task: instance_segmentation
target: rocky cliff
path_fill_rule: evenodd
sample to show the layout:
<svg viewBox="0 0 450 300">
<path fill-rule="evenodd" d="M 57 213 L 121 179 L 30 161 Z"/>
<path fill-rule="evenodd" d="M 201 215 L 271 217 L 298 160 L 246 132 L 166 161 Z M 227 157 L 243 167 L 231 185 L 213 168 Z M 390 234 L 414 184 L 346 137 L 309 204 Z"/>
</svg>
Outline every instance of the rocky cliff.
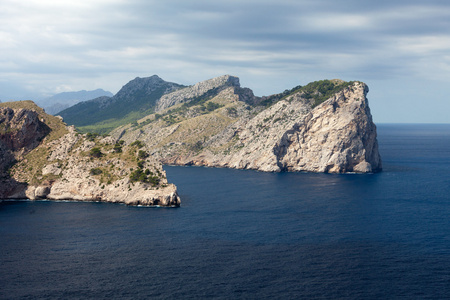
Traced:
<svg viewBox="0 0 450 300">
<path fill-rule="evenodd" d="M 302 171 L 340 173 L 356 172 L 363 173 L 380 171 L 382 167 L 378 149 L 376 128 L 372 120 L 366 95 L 369 89 L 363 82 L 346 82 L 339 80 L 314 82 L 303 87 L 299 86 L 280 94 L 260 98 L 253 96 L 252 90 L 240 88 L 238 78 L 231 76 L 223 76 L 214 81 L 220 84 L 196 85 L 197 87 L 209 86 L 205 89 L 195 88 L 193 92 L 185 89 L 170 93 L 159 100 L 157 107 L 158 112 L 139 120 L 137 124 L 124 126 L 113 131 L 112 135 L 117 139 L 122 139 L 128 144 L 138 139 L 145 143 L 147 151 L 165 164 L 240 168 L 267 171 Z"/>
<path fill-rule="evenodd" d="M 163 96 L 157 101 L 156 110 L 158 112 L 175 105 L 181 103 L 189 102 L 193 100 L 197 97 L 203 96 L 207 93 L 216 94 L 228 87 L 240 87 L 239 78 L 232 76 L 228 75 L 224 75 L 219 77 L 214 78 L 204 81 L 198 83 L 192 86 L 181 89 L 172 93 L 167 94 Z"/>
<path fill-rule="evenodd" d="M 139 143 L 128 145 L 117 143 L 110 137 L 103 137 L 93 134 L 80 135 L 73 127 L 67 127 L 59 118 L 48 115 L 31 101 L 3 103 L 0 106 L 0 198 L 18 198 L 118 202 L 135 205 L 179 206 L 180 202 L 175 185 L 168 183 L 163 169 L 160 163 L 148 155 Z"/>
</svg>

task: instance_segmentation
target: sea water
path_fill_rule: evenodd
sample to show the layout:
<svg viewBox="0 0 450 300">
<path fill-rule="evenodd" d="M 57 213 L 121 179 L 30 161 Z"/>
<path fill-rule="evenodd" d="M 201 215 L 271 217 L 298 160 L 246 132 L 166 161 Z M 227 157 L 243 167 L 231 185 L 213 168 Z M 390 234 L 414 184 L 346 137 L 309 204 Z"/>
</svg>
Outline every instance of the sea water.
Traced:
<svg viewBox="0 0 450 300">
<path fill-rule="evenodd" d="M 42 298 L 49 299 L 109 298 L 132 299 L 190 299 L 207 298 L 230 299 L 262 299 L 266 298 L 295 299 L 321 298 L 338 299 L 449 299 L 450 292 L 450 125 L 381 125 L 377 130 L 384 171 L 376 174 L 350 175 L 300 173 L 265 173 L 256 171 L 191 167 L 165 167 L 169 181 L 177 184 L 182 201 L 181 208 L 159 208 L 129 207 L 117 204 L 99 203 L 37 201 L 0 201 L 0 299 Z"/>
</svg>

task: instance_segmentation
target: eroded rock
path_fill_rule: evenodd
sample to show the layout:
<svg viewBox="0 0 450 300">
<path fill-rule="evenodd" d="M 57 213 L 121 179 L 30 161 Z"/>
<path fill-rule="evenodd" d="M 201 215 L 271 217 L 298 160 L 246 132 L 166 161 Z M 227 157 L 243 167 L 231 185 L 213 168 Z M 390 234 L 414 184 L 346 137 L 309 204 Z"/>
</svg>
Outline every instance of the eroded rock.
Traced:
<svg viewBox="0 0 450 300">
<path fill-rule="evenodd" d="M 4 171 L 0 180 L 0 198 L 18 198 L 64 200 L 95 201 L 115 202 L 136 205 L 180 206 L 180 200 L 175 186 L 168 183 L 162 166 L 158 161 L 147 155 L 138 156 L 140 148 L 133 146 L 120 145 L 120 150 L 114 148 L 115 140 L 109 137 L 105 138 L 82 135 L 76 132 L 75 127 L 67 127 L 60 119 L 46 114 L 30 101 L 22 103 L 16 102 L 12 105 L 17 108 L 5 107 L 9 104 L 4 102 L 0 108 L 0 149 L 3 153 L 1 164 Z"/>
</svg>

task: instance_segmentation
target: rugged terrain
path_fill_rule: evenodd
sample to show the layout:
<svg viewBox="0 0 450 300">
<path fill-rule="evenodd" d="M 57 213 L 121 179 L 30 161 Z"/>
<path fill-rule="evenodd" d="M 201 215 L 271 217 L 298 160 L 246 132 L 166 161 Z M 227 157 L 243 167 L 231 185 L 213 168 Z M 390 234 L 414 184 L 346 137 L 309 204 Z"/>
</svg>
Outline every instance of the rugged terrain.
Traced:
<svg viewBox="0 0 450 300">
<path fill-rule="evenodd" d="M 49 115 L 30 101 L 0 103 L 0 198 L 15 198 L 92 201 L 120 202 L 130 205 L 146 205 L 179 206 L 180 202 L 175 185 L 168 183 L 162 166 L 142 148 L 142 144 L 138 142 L 127 145 L 110 137 L 102 137 L 95 134 L 79 134 L 74 127 L 67 127 L 60 118 Z"/>
<path fill-rule="evenodd" d="M 164 95 L 155 102 L 155 112 L 150 114 L 134 123 L 119 127 L 110 134 L 117 140 L 124 140 L 127 145 L 138 139 L 145 144 L 145 149 L 154 157 L 166 164 L 240 168 L 264 171 L 302 171 L 340 173 L 354 172 L 363 173 L 380 171 L 382 167 L 378 149 L 376 127 L 372 120 L 367 98 L 368 87 L 363 82 L 346 82 L 339 80 L 324 80 L 297 87 L 269 97 L 255 97 L 250 89 L 241 88 L 237 77 L 224 75 Z"/>
</svg>

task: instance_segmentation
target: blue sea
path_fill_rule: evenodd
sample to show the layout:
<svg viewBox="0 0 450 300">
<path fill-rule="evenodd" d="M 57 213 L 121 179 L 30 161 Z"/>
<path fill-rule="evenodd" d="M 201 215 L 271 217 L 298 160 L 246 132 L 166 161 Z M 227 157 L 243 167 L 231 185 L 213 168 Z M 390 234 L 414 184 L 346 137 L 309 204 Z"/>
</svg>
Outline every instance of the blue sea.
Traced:
<svg viewBox="0 0 450 300">
<path fill-rule="evenodd" d="M 196 167 L 165 167 L 169 180 L 178 186 L 183 205 L 179 208 L 146 208 L 104 203 L 8 201 L 0 201 L 0 299 L 11 299 L 238 299 L 450 299 L 450 125 L 396 125 L 380 124 L 378 128 L 378 137 L 384 170 L 378 174 L 352 175 L 297 173 L 265 173 L 253 171 Z"/>
</svg>

